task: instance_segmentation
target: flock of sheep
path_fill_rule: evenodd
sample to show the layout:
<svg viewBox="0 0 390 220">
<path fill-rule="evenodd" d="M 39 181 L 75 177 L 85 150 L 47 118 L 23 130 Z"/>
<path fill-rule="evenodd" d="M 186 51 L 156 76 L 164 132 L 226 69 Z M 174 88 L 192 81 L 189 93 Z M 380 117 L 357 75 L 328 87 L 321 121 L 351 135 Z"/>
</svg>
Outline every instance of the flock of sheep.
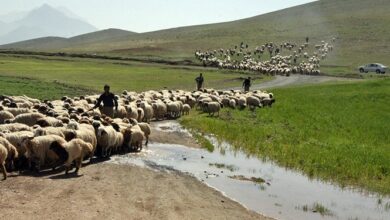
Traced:
<svg viewBox="0 0 390 220">
<path fill-rule="evenodd" d="M 224 91 L 219 91 L 211 89 L 204 89 L 200 91 L 189 92 L 181 90 L 173 91 L 168 90 L 156 91 L 149 91 L 140 93 L 123 91 L 120 96 L 116 96 L 119 105 L 113 119 L 102 114 L 97 110 L 91 110 L 99 95 L 75 97 L 75 98 L 64 97 L 60 100 L 50 101 L 42 101 L 24 96 L 0 96 L 0 166 L 5 180 L 7 176 L 7 171 L 33 169 L 39 172 L 43 168 L 54 168 L 65 165 L 67 174 L 74 164 L 76 174 L 82 164 L 82 160 L 89 160 L 95 157 L 108 157 L 113 154 L 141 150 L 143 145 L 147 146 L 151 133 L 150 120 L 156 120 L 175 119 L 184 114 L 189 114 L 191 109 L 196 108 L 210 115 L 219 114 L 220 108 L 225 107 L 243 109 L 247 107 L 251 109 L 266 106 L 271 106 L 275 100 L 272 93 L 268 93 L 264 91 L 255 91 L 244 93 L 238 90 Z"/>
<path fill-rule="evenodd" d="M 326 59 L 328 55 L 333 49 L 332 43 L 336 42 L 336 38 L 332 38 L 330 43 L 323 41 L 313 46 L 308 41 L 300 45 L 294 43 L 288 42 L 277 44 L 270 42 L 254 48 L 249 48 L 249 45 L 243 42 L 239 45 L 235 45 L 233 48 L 204 51 L 197 50 L 195 53 L 195 58 L 202 62 L 204 66 L 211 66 L 225 69 L 240 70 L 253 71 L 258 73 L 275 75 L 277 74 L 289 76 L 291 74 L 295 74 L 316 75 L 320 74 L 320 61 Z M 266 60 L 265 55 L 268 51 L 269 56 L 269 60 Z M 309 51 L 313 51 L 311 55 Z"/>
</svg>

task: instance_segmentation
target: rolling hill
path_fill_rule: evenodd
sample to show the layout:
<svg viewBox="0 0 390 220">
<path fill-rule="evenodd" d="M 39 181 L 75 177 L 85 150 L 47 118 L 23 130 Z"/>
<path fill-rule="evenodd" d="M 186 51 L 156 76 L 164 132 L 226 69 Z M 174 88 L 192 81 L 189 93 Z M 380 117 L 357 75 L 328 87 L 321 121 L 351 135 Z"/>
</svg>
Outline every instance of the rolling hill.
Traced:
<svg viewBox="0 0 390 220">
<path fill-rule="evenodd" d="M 353 68 L 359 64 L 369 62 L 388 62 L 390 55 L 389 45 L 390 37 L 390 16 L 388 12 L 390 8 L 390 0 L 374 0 L 370 1 L 360 0 L 321 0 L 315 2 L 241 20 L 230 22 L 176 28 L 139 34 L 127 33 L 110 36 L 111 32 L 106 32 L 103 38 L 99 38 L 99 32 L 84 35 L 82 42 L 63 39 L 62 42 L 53 43 L 53 39 L 49 40 L 36 40 L 0 46 L 0 48 L 46 51 L 83 52 L 96 52 L 109 55 L 113 54 L 130 57 L 140 57 L 147 58 L 154 57 L 171 60 L 193 59 L 193 52 L 197 49 L 213 49 L 230 47 L 244 41 L 252 47 L 271 41 L 276 43 L 289 41 L 301 43 L 307 35 L 312 42 L 316 42 L 329 39 L 334 36 L 338 38 L 334 51 L 325 64 Z"/>
</svg>

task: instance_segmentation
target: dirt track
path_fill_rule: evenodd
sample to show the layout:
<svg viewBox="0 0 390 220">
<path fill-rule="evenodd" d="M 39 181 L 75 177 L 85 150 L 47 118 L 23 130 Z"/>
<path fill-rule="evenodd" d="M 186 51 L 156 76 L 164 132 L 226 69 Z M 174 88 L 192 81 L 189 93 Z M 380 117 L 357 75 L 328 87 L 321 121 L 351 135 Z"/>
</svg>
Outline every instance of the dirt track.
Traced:
<svg viewBox="0 0 390 220">
<path fill-rule="evenodd" d="M 251 89 L 263 89 L 279 87 L 290 86 L 306 84 L 315 84 L 327 82 L 348 81 L 356 81 L 361 79 L 347 78 L 340 77 L 320 76 L 301 75 L 295 74 L 297 75 L 292 75 L 288 77 L 276 75 L 275 79 L 258 84 L 257 85 L 255 80 Z M 233 88 L 228 88 L 231 89 L 243 89 L 240 87 L 235 87 Z"/>
</svg>

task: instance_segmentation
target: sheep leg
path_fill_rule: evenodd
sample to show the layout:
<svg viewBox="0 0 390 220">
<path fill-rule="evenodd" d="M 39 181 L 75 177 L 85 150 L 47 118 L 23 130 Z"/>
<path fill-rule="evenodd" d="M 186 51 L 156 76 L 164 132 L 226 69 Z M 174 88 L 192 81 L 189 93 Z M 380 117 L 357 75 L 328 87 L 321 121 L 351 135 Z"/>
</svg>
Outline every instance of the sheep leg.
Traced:
<svg viewBox="0 0 390 220">
<path fill-rule="evenodd" d="M 3 174 L 3 180 L 6 180 L 7 178 L 7 174 L 6 169 L 4 164 L 3 163 L 0 167 L 1 170 Z"/>
<path fill-rule="evenodd" d="M 70 168 L 70 165 L 66 165 L 65 175 L 66 174 L 67 176 Z"/>
<path fill-rule="evenodd" d="M 82 165 L 82 158 L 81 157 L 75 161 L 76 163 L 76 168 L 75 173 L 77 174 Z"/>
<path fill-rule="evenodd" d="M 146 146 L 148 145 L 149 137 L 146 137 L 145 147 Z"/>
</svg>

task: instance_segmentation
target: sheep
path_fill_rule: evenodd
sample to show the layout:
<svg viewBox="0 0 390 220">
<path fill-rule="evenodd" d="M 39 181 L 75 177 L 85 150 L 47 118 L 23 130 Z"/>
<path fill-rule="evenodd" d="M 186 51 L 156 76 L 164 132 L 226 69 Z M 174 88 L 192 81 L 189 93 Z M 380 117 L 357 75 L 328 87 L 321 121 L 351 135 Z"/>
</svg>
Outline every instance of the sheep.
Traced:
<svg viewBox="0 0 390 220">
<path fill-rule="evenodd" d="M 2 124 L 6 121 L 4 120 L 12 120 L 14 119 L 14 115 L 11 112 L 3 110 L 4 111 L 0 111 L 0 124 Z"/>
<path fill-rule="evenodd" d="M 56 164 L 60 158 L 57 154 L 49 149 L 51 144 L 54 142 L 65 143 L 65 139 L 59 136 L 55 135 L 45 135 L 47 136 L 30 137 L 26 139 L 23 141 L 23 145 L 26 149 L 25 157 L 29 160 L 29 166 L 31 169 L 31 161 L 37 162 L 36 163 L 36 167 L 38 172 L 39 172 L 42 165 L 49 163 L 52 167 L 54 169 Z"/>
<path fill-rule="evenodd" d="M 191 111 L 191 106 L 188 104 L 184 104 L 183 106 L 182 115 L 189 115 L 190 109 Z"/>
<path fill-rule="evenodd" d="M 40 113 L 24 113 L 17 116 L 12 120 L 10 121 L 13 123 L 20 123 L 25 124 L 29 126 L 32 126 L 37 123 L 38 120 L 43 118 L 46 116 Z"/>
<path fill-rule="evenodd" d="M 86 156 L 90 158 L 92 158 L 95 153 L 97 146 L 98 141 L 95 133 L 95 129 L 92 125 L 88 124 L 79 124 L 75 122 L 71 122 L 71 123 L 67 125 L 67 128 L 65 132 L 65 137 L 66 141 L 69 141 L 75 138 L 77 138 L 81 139 L 86 142 L 91 144 L 93 148 L 91 154 Z"/>
<path fill-rule="evenodd" d="M 6 138 L 2 137 L 0 137 L 0 144 L 4 146 L 7 150 L 7 158 L 5 158 L 6 162 L 6 163 L 10 169 L 14 169 L 14 161 L 17 157 L 18 159 L 18 152 L 14 145 L 9 142 Z"/>
<path fill-rule="evenodd" d="M 81 139 L 77 138 L 67 142 L 53 142 L 50 146 L 50 150 L 54 151 L 59 157 L 61 161 L 65 163 L 66 171 L 65 169 L 65 174 L 68 174 L 69 171 L 73 161 L 74 161 L 76 166 L 75 173 L 77 174 L 82 165 L 82 161 L 84 157 L 91 154 L 93 150 L 93 148 L 92 144 L 86 142 Z"/>
<path fill-rule="evenodd" d="M 61 120 L 51 117 L 43 117 L 45 118 L 41 118 L 37 120 L 36 124 L 42 127 L 61 127 L 63 126 L 63 122 Z"/>
<path fill-rule="evenodd" d="M 34 135 L 35 137 L 40 136 L 51 135 L 55 135 L 59 136 L 63 138 L 65 138 L 64 132 L 65 128 L 61 127 L 47 127 L 41 128 L 43 127 L 37 127 L 34 131 Z"/>
<path fill-rule="evenodd" d="M 247 105 L 248 105 L 250 109 L 254 110 L 257 107 L 262 107 L 262 103 L 261 103 L 260 99 L 254 96 L 248 96 L 246 99 Z"/>
<path fill-rule="evenodd" d="M 121 132 L 117 131 L 111 126 L 106 126 L 100 125 L 102 126 L 95 127 L 98 146 L 101 148 L 101 157 L 105 157 L 109 156 L 112 152 L 112 150 L 116 150 L 123 145 L 124 140 L 123 136 Z"/>
<path fill-rule="evenodd" d="M 145 145 L 146 146 L 148 145 L 149 137 L 151 133 L 151 128 L 149 124 L 147 123 L 137 122 L 136 120 L 132 120 L 130 121 L 132 126 L 131 128 L 134 130 L 137 130 L 135 129 L 141 130 L 144 134 L 145 140 L 146 138 Z"/>
<path fill-rule="evenodd" d="M 237 104 L 240 109 L 244 109 L 247 105 L 246 100 L 246 98 L 241 96 L 241 97 L 238 98 L 237 103 Z"/>
<path fill-rule="evenodd" d="M 171 103 L 167 103 L 167 113 L 171 118 L 175 118 L 180 117 L 181 110 L 180 106 L 178 102 L 169 102 Z"/>
<path fill-rule="evenodd" d="M 155 102 L 157 103 L 153 103 L 152 105 L 154 112 L 154 113 L 156 120 L 162 120 L 164 119 L 166 114 L 167 114 L 167 107 L 165 103 L 161 102 Z"/>
<path fill-rule="evenodd" d="M 15 117 L 21 114 L 30 113 L 31 111 L 30 109 L 26 108 L 6 108 L 8 109 L 3 109 L 11 113 Z"/>
<path fill-rule="evenodd" d="M 146 102 L 142 102 L 140 106 L 144 111 L 144 121 L 148 123 L 149 123 L 151 119 L 152 119 L 154 114 L 153 109 L 153 107 Z"/>
<path fill-rule="evenodd" d="M 0 143 L 0 168 L 3 174 L 3 180 L 6 180 L 7 178 L 7 171 L 5 167 L 5 163 L 7 158 L 8 158 L 8 152 L 6 148 Z"/>
<path fill-rule="evenodd" d="M 120 118 L 125 118 L 127 116 L 127 112 L 125 107 L 123 106 L 118 106 L 118 108 L 115 114 L 115 117 Z"/>
<path fill-rule="evenodd" d="M 219 117 L 219 113 L 220 109 L 224 106 L 221 103 L 217 102 L 207 102 L 209 103 L 204 103 L 204 111 L 207 113 L 209 113 L 209 116 L 214 116 L 215 112 L 216 114 L 217 112 Z"/>
<path fill-rule="evenodd" d="M 138 151 L 142 150 L 142 143 L 144 138 L 144 134 L 140 129 L 128 128 L 123 132 L 124 142 L 127 146 L 129 148 L 132 150 Z"/>
<path fill-rule="evenodd" d="M 137 121 L 143 121 L 145 114 L 143 109 L 141 108 L 137 108 L 138 116 Z"/>
<path fill-rule="evenodd" d="M 230 107 L 233 109 L 235 109 L 236 105 L 236 101 L 234 99 L 230 99 L 228 105 Z"/>
<path fill-rule="evenodd" d="M 131 106 L 132 105 L 129 105 L 125 106 L 127 113 L 127 118 L 129 119 L 133 118 L 134 119 L 138 119 L 138 114 L 137 107 Z"/>
</svg>

